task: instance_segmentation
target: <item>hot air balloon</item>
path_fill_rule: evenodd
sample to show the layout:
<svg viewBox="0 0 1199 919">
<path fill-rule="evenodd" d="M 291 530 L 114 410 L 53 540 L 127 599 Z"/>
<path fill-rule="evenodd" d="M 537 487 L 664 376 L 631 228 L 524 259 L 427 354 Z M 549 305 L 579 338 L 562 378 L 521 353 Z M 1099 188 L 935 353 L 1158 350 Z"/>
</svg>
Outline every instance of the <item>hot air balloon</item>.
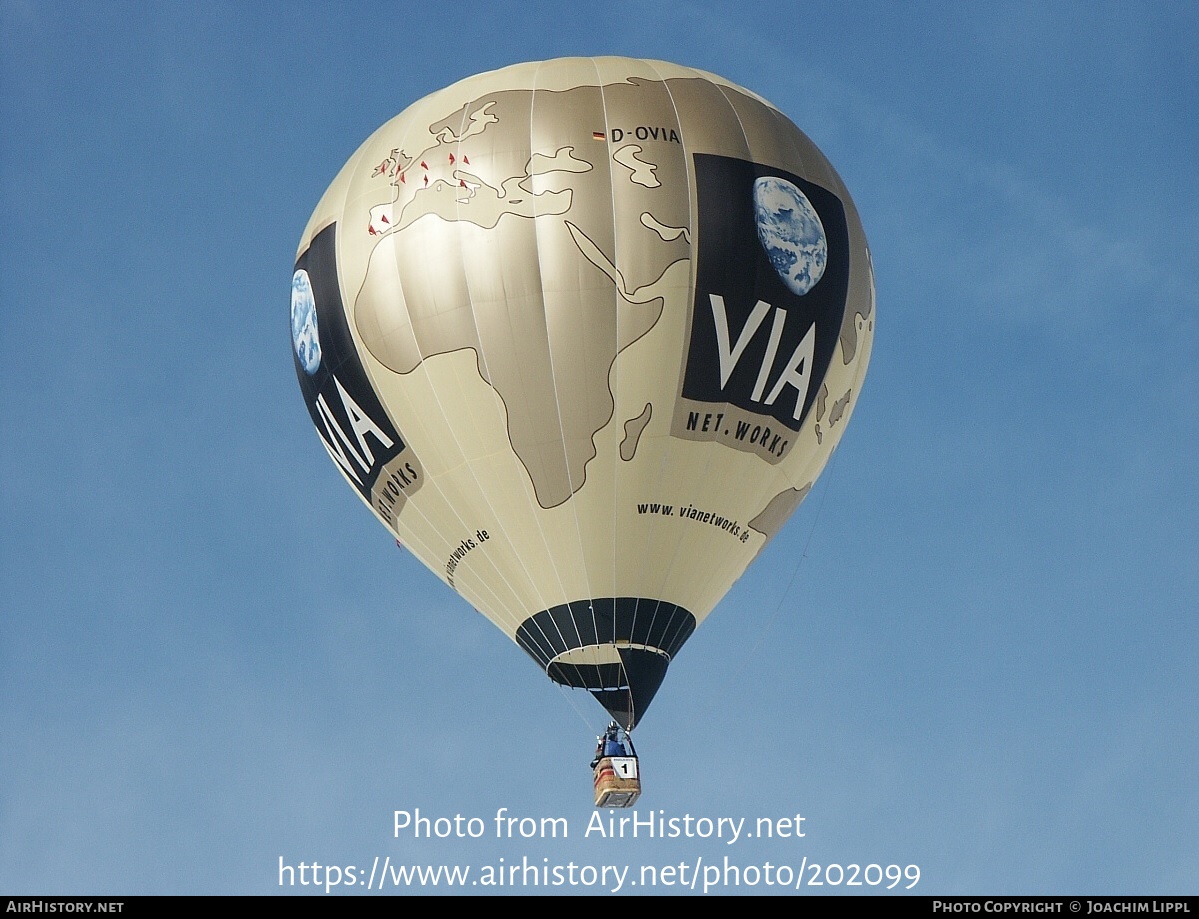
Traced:
<svg viewBox="0 0 1199 919">
<path fill-rule="evenodd" d="M 870 258 L 858 214 L 841 179 L 815 145 L 782 113 L 758 96 L 712 74 L 658 61 L 603 57 L 520 64 L 469 78 L 416 102 L 363 142 L 321 198 L 300 241 L 292 286 L 291 315 L 296 373 L 320 441 L 348 483 L 396 539 L 524 650 L 553 682 L 589 691 L 626 733 L 642 720 L 675 655 L 808 493 L 838 443 L 859 396 L 873 337 L 874 289 Z"/>
</svg>

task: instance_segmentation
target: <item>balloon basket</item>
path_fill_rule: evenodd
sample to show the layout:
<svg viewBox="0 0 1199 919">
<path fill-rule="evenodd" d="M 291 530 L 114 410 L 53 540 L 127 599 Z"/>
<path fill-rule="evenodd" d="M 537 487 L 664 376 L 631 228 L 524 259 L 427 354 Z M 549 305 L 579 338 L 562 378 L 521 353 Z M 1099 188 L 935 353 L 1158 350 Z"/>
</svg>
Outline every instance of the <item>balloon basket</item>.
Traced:
<svg viewBox="0 0 1199 919">
<path fill-rule="evenodd" d="M 595 806 L 616 808 L 631 807 L 639 799 L 641 788 L 637 756 L 631 757 L 602 757 L 593 768 L 594 778 Z"/>
</svg>

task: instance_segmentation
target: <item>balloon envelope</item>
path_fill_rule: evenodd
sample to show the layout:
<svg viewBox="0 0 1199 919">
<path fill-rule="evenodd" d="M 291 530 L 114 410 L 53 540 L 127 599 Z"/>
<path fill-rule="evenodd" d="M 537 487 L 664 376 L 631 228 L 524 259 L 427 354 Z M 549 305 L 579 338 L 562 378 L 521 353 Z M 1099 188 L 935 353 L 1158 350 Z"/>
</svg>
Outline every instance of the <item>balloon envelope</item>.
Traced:
<svg viewBox="0 0 1199 919">
<path fill-rule="evenodd" d="M 589 690 L 626 729 L 640 720 L 682 645 L 805 497 L 842 434 L 860 391 L 873 336 L 874 292 L 869 255 L 857 212 L 833 167 L 803 133 L 765 100 L 716 76 L 663 62 L 599 57 L 523 64 L 469 78 L 412 105 L 366 140 L 328 188 L 301 239 L 293 281 L 291 317 L 297 375 L 320 440 L 350 485 L 405 547 L 523 648 L 555 682 Z"/>
</svg>

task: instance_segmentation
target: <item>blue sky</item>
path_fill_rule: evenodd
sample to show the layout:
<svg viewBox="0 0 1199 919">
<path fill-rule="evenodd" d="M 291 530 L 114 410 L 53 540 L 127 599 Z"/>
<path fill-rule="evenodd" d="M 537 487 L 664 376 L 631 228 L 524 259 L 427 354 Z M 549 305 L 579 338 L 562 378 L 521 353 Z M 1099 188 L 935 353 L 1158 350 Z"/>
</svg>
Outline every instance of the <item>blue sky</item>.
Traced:
<svg viewBox="0 0 1199 919">
<path fill-rule="evenodd" d="M 1194 293 L 1199 272 L 1194 55 L 1199 9 L 1191 3 L 804 4 L 616 2 L 591 10 L 565 4 L 74 4 L 0 0 L 0 337 L 5 363 L 0 400 L 0 894 L 312 893 L 313 887 L 279 887 L 279 863 L 370 866 L 376 856 L 404 864 L 633 866 L 707 865 L 919 865 L 918 894 L 1199 894 L 1199 472 L 1199 334 Z M 878 294 L 878 334 L 862 400 L 840 449 L 806 503 L 681 653 L 637 736 L 644 772 L 643 817 L 805 818 L 803 839 L 605 839 L 591 832 L 589 753 L 603 713 L 590 699 L 554 687 L 518 648 L 394 543 L 345 486 L 314 435 L 293 374 L 287 316 L 296 241 L 322 192 L 362 139 L 413 101 L 472 72 L 576 53 L 660 58 L 716 72 L 769 98 L 818 143 L 850 187 L 871 243 Z M 395 837 L 392 812 L 419 808 L 426 817 L 481 817 L 489 831 L 480 839 Z M 515 816 L 563 818 L 567 839 L 496 839 L 498 809 Z M 600 893 L 614 885 L 581 883 L 552 893 Z M 761 882 L 720 893 L 779 893 Z M 626 884 L 621 893 L 679 892 Z"/>
</svg>

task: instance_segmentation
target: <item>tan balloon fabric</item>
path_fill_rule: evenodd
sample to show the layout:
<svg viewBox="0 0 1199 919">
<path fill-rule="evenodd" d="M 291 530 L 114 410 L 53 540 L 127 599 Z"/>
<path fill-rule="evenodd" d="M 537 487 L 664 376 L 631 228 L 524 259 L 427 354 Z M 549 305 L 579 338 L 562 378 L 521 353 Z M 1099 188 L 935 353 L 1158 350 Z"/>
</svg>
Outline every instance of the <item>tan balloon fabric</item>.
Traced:
<svg viewBox="0 0 1199 919">
<path fill-rule="evenodd" d="M 465 80 L 414 104 L 366 141 L 326 191 L 301 239 L 297 266 L 310 276 L 323 354 L 327 327 L 343 323 L 354 348 L 343 370 L 297 368 L 319 434 L 343 473 L 384 524 L 431 570 L 522 646 L 558 681 L 589 687 L 627 726 L 637 721 L 653 692 L 616 704 L 611 693 L 633 695 L 635 650 L 657 674 L 796 508 L 835 448 L 859 396 L 873 338 L 874 290 L 866 239 L 846 189 L 825 157 L 787 118 L 757 96 L 715 76 L 663 62 L 598 57 L 521 64 Z M 384 418 L 376 419 L 346 380 L 356 360 Z M 667 609 L 677 625 L 648 624 Z"/>
</svg>

